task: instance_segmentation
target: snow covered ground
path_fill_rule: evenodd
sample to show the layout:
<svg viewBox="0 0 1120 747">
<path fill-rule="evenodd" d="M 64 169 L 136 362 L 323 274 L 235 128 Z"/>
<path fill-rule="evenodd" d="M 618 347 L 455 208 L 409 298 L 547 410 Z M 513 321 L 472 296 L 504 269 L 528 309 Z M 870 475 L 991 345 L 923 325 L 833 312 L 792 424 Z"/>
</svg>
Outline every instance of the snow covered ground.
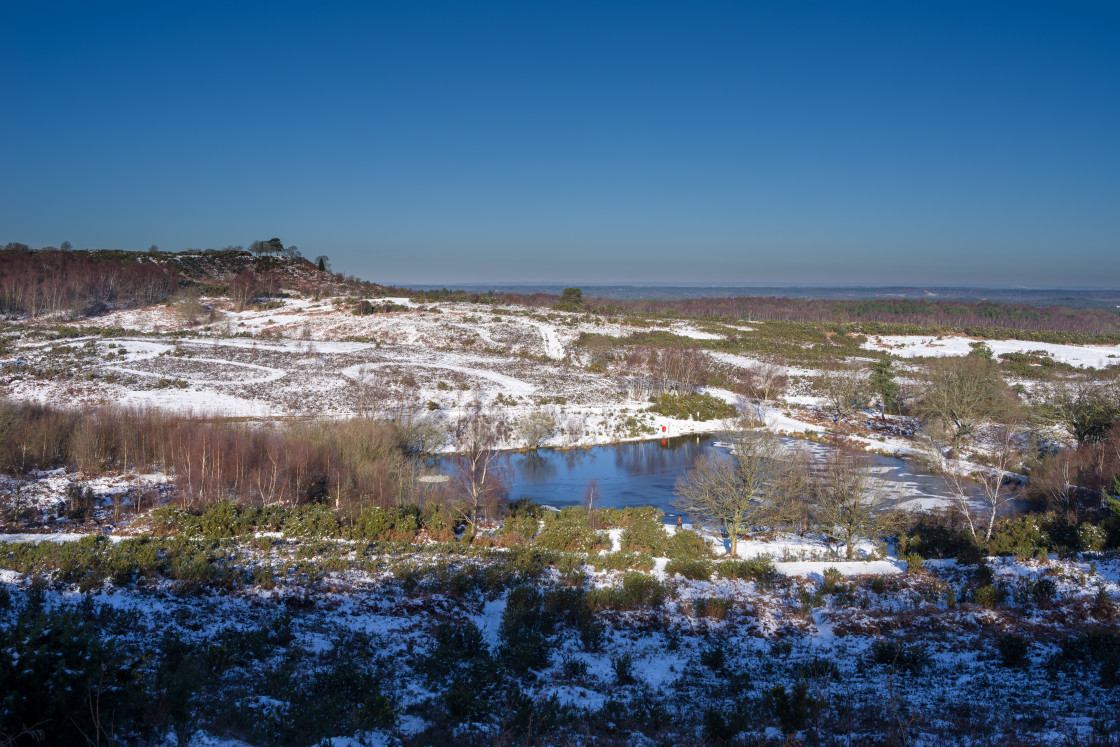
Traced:
<svg viewBox="0 0 1120 747">
<path fill-rule="evenodd" d="M 968 355 L 972 350 L 971 344 L 982 342 L 990 349 L 996 357 L 1004 353 L 1024 353 L 1041 351 L 1055 361 L 1079 367 L 1102 368 L 1120 364 L 1120 346 L 1073 345 L 1013 340 L 982 340 L 957 336 L 943 337 L 921 336 L 873 336 L 863 346 L 872 351 L 885 351 L 902 358 L 923 357 L 948 357 Z"/>
<path fill-rule="evenodd" d="M 47 609 L 80 603 L 115 611 L 96 618 L 115 643 L 143 661 L 154 662 L 165 635 L 213 654 L 222 683 L 198 699 L 190 745 L 261 745 L 269 708 L 313 724 L 299 706 L 299 689 L 341 661 L 359 671 L 372 651 L 382 693 L 390 694 L 391 724 L 324 733 L 330 744 L 470 744 L 515 727 L 503 721 L 512 691 L 540 717 L 553 708 L 533 740 L 539 744 L 674 744 L 710 741 L 724 733 L 744 743 L 807 739 L 877 741 L 903 726 L 913 743 L 932 744 L 968 733 L 992 743 L 1015 741 L 1081 743 L 1116 727 L 1118 693 L 1095 663 L 1061 658 L 1064 643 L 1090 630 L 1113 629 L 1120 565 L 1115 557 L 1090 556 L 1040 560 L 988 559 L 992 580 L 952 561 L 929 561 L 922 571 L 906 572 L 896 559 L 853 563 L 792 561 L 777 564 L 779 576 L 768 582 L 720 577 L 691 579 L 654 570 L 643 602 L 606 602 L 633 582 L 633 572 L 581 570 L 579 578 L 548 564 L 527 570 L 509 551 L 478 555 L 284 540 L 228 545 L 212 562 L 246 568 L 239 581 L 199 588 L 160 576 L 85 586 L 45 577 Z M 528 618 L 511 606 L 515 593 L 520 600 L 590 600 L 592 618 L 543 627 L 543 657 L 524 670 L 512 649 L 549 609 L 546 603 Z M 12 601 L 0 613 L 4 622 L 28 603 L 31 576 L 8 569 L 0 572 L 0 586 Z M 453 629 L 479 632 L 471 650 L 437 646 L 438 630 L 450 624 Z M 813 704 L 796 718 L 775 697 L 778 686 L 789 696 L 803 682 Z M 1005 664 L 1000 643 L 1011 632 L 1025 637 L 1023 660 Z M 1005 589 L 1005 601 L 985 605 L 972 599 L 983 582 Z M 490 671 L 502 688 L 460 677 L 463 671 Z M 454 706 L 463 686 L 477 707 L 465 715 Z M 6 543 L 19 538 L 0 537 L 0 567 L 13 564 Z"/>
</svg>

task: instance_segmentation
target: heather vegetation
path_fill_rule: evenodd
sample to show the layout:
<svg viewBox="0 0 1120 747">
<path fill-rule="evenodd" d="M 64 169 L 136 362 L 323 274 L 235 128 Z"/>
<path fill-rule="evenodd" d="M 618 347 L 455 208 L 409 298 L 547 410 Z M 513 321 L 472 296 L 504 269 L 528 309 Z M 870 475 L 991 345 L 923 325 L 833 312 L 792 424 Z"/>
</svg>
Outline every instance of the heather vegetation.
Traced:
<svg viewBox="0 0 1120 747">
<path fill-rule="evenodd" d="M 0 555 L 1 743 L 312 744 L 331 739 L 373 744 L 865 743 L 951 741 L 966 732 L 985 743 L 1106 743 L 1115 730 L 1120 531 L 1120 404 L 1114 334 L 1104 313 L 978 304 L 805 302 L 763 298 L 605 304 L 574 288 L 557 297 L 394 289 L 330 273 L 326 256 L 309 263 L 277 238 L 220 251 L 118 253 L 0 250 L 13 273 L 0 339 Z M 614 507 L 616 486 L 581 481 L 558 506 L 545 505 L 510 487 L 516 450 L 543 473 L 584 446 L 655 437 L 676 449 L 684 436 L 699 456 L 676 474 L 674 505 Z M 909 475 L 935 473 L 943 492 L 915 501 Z M 883 460 L 905 467 L 903 479 L 885 480 Z"/>
</svg>

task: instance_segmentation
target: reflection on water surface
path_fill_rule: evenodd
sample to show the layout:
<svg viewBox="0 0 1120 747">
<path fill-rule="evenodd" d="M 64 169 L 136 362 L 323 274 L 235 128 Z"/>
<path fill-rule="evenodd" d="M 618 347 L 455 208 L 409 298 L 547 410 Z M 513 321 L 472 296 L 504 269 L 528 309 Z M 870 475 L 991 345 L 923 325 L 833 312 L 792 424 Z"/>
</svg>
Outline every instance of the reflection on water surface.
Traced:
<svg viewBox="0 0 1120 747">
<path fill-rule="evenodd" d="M 689 436 L 661 441 L 648 441 L 570 450 L 542 450 L 536 453 L 514 454 L 511 458 L 512 477 L 511 498 L 529 497 L 541 504 L 557 507 L 578 505 L 590 480 L 597 479 L 601 497 L 596 504 L 606 507 L 653 505 L 674 518 L 674 487 L 679 476 L 689 469 L 700 454 L 711 449 L 719 449 L 714 438 Z M 949 493 L 943 482 L 934 475 L 915 471 L 910 464 L 901 459 L 871 455 L 881 476 L 896 484 L 901 502 L 913 508 L 943 505 Z M 810 449 L 815 458 L 823 458 L 829 446 L 787 438 L 789 446 Z"/>
</svg>

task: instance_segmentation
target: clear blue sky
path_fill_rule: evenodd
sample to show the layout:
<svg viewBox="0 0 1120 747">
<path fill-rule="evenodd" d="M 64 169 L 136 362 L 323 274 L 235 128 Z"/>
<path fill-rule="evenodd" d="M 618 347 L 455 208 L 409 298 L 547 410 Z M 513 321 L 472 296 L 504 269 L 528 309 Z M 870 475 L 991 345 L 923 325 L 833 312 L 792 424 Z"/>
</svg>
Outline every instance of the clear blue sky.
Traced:
<svg viewBox="0 0 1120 747">
<path fill-rule="evenodd" d="M 4 1 L 0 6 L 0 238 L 40 246 L 69 240 L 78 248 L 214 248 L 275 236 L 311 255 L 328 254 L 337 269 L 382 281 L 432 282 L 515 281 L 818 282 L 1120 285 L 1120 3 L 1040 2 L 580 2 L 209 3 Z"/>
</svg>

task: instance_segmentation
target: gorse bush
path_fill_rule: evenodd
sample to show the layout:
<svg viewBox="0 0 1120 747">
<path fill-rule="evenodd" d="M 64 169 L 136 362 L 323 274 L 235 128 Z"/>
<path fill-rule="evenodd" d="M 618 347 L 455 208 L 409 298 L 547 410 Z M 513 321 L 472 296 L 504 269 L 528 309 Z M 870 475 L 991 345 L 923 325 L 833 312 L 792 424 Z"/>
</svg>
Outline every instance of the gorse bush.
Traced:
<svg viewBox="0 0 1120 747">
<path fill-rule="evenodd" d="M 733 606 L 732 600 L 718 597 L 713 598 L 699 597 L 693 600 L 693 611 L 696 617 L 707 618 L 718 620 L 722 620 L 726 618 Z"/>
<path fill-rule="evenodd" d="M 624 571 L 628 570 L 649 571 L 653 569 L 655 564 L 653 557 L 644 553 L 632 552 L 614 552 L 601 555 L 594 555 L 588 560 L 597 571 Z"/>
<path fill-rule="evenodd" d="M 129 658 L 89 619 L 97 614 L 91 609 L 67 605 L 49 611 L 34 603 L 28 605 L 12 623 L 0 628 L 0 685 L 4 706 L 0 711 L 0 735 L 10 735 L 15 744 L 84 744 L 89 734 L 99 734 L 98 728 L 107 730 L 101 737 L 115 742 L 136 731 L 146 732 L 149 727 L 143 720 L 146 707 L 145 689 L 139 662 Z"/>
<path fill-rule="evenodd" d="M 675 532 L 668 540 L 666 551 L 667 556 L 671 559 L 698 559 L 707 557 L 711 555 L 711 550 L 706 541 L 694 531 L 681 529 Z"/>
<path fill-rule="evenodd" d="M 591 527 L 589 511 L 580 507 L 570 507 L 557 512 L 548 512 L 543 515 L 544 527 L 536 537 L 535 544 L 549 550 L 568 552 L 590 552 L 598 549 L 605 544 L 604 539 Z"/>
<path fill-rule="evenodd" d="M 1005 590 L 1001 586 L 990 584 L 986 584 L 973 590 L 973 602 L 981 607 L 994 608 L 1004 603 L 1006 596 Z"/>
<path fill-rule="evenodd" d="M 1059 649 L 1050 664 L 1058 668 L 1077 667 L 1090 670 L 1095 669 L 1101 686 L 1112 687 L 1120 686 L 1120 632 L 1112 629 L 1096 628 L 1062 639 L 1059 644 Z"/>
<path fill-rule="evenodd" d="M 932 663 L 931 658 L 924 646 L 918 644 L 907 646 L 895 641 L 887 639 L 878 639 L 872 645 L 870 655 L 872 663 L 889 666 L 900 672 L 911 674 L 919 674 Z"/>
<path fill-rule="evenodd" d="M 107 581 L 120 585 L 138 581 L 143 578 L 162 578 L 180 582 L 184 590 L 205 586 L 224 587 L 244 579 L 244 573 L 228 563 L 229 552 L 212 545 L 198 544 L 183 539 L 142 537 L 114 543 L 102 536 L 90 536 L 75 542 L 0 544 L 0 567 L 16 570 L 23 574 L 49 576 L 58 584 L 74 584 L 84 591 L 101 587 Z"/>
<path fill-rule="evenodd" d="M 374 541 L 408 542 L 414 539 L 421 526 L 422 514 L 420 507 L 413 505 L 404 507 L 382 508 L 373 507 L 362 509 L 354 518 L 351 524 L 346 529 L 345 534 L 352 539 L 364 539 Z"/>
<path fill-rule="evenodd" d="M 690 580 L 709 580 L 714 570 L 714 566 L 710 561 L 702 560 L 675 559 L 669 561 L 666 566 L 665 571 L 668 575 L 678 574 Z"/>
<path fill-rule="evenodd" d="M 737 413 L 734 407 L 721 400 L 706 394 L 679 395 L 669 394 L 663 394 L 651 400 L 652 404 L 650 410 L 659 414 L 676 419 L 690 419 L 700 421 L 708 421 L 735 417 Z"/>
<path fill-rule="evenodd" d="M 745 560 L 722 561 L 716 565 L 716 572 L 719 577 L 753 581 L 763 588 L 767 588 L 778 579 L 779 575 L 772 561 L 764 556 Z"/>
<path fill-rule="evenodd" d="M 662 513 L 658 510 L 655 514 L 646 514 L 635 517 L 625 527 L 621 536 L 620 544 L 623 551 L 643 553 L 657 557 L 666 557 L 669 537 L 662 522 Z"/>
<path fill-rule="evenodd" d="M 988 553 L 992 555 L 1011 556 L 1022 558 L 1030 558 L 1050 551 L 1050 540 L 1040 523 L 1037 516 L 1029 515 L 1020 518 L 1001 522 L 996 528 L 991 539 L 987 544 Z"/>
<path fill-rule="evenodd" d="M 997 649 L 1001 663 L 1006 667 L 1026 669 L 1030 663 L 1028 655 L 1030 647 L 1030 642 L 1022 636 L 1017 634 L 1006 634 L 997 640 Z"/>
<path fill-rule="evenodd" d="M 658 607 L 663 604 L 667 595 L 667 590 L 661 582 L 641 572 L 633 571 L 624 574 L 618 586 L 591 590 L 587 595 L 588 602 L 593 610 L 617 610 L 622 611 Z"/>
<path fill-rule="evenodd" d="M 530 669 L 541 667 L 547 663 L 551 647 L 549 637 L 554 633 L 558 618 L 556 609 L 545 609 L 542 593 L 532 586 L 520 586 L 512 589 L 508 595 L 500 629 L 502 641 L 499 657 L 511 671 L 522 674 Z"/>
</svg>

